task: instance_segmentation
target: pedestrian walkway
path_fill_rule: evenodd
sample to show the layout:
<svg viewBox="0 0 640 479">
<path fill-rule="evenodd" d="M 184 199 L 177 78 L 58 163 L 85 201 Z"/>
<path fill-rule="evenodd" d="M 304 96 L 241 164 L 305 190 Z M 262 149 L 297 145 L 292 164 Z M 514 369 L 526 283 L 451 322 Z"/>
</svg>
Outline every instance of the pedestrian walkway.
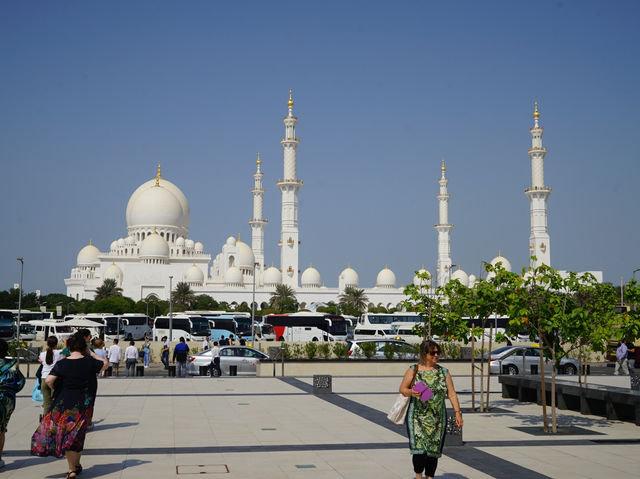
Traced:
<svg viewBox="0 0 640 479">
<path fill-rule="evenodd" d="M 101 378 L 94 419 L 95 426 L 87 435 L 81 478 L 192 478 L 236 478 L 257 477 L 261 479 L 310 478 L 388 479 L 414 477 L 404 428 L 392 425 L 384 418 L 395 398 L 400 377 L 333 377 L 333 394 L 313 395 L 311 378 L 261 378 L 225 377 L 218 379 L 199 377 L 183 379 L 149 375 L 142 378 Z M 640 452 L 640 428 L 628 422 L 613 421 L 568 411 L 558 411 L 560 435 L 541 435 L 542 411 L 540 406 L 502 399 L 497 381 L 492 380 L 491 413 L 471 413 L 470 377 L 456 377 L 455 381 L 465 415 L 464 447 L 447 447 L 439 463 L 437 478 L 449 479 L 519 478 L 595 478 L 637 475 Z M 29 442 L 38 420 L 39 408 L 30 398 L 34 380 L 30 380 L 20 395 L 6 438 L 2 478 L 63 478 L 67 472 L 64 459 L 31 457 L 29 453 Z M 616 385 L 626 378 L 606 377 L 603 381 Z"/>
</svg>

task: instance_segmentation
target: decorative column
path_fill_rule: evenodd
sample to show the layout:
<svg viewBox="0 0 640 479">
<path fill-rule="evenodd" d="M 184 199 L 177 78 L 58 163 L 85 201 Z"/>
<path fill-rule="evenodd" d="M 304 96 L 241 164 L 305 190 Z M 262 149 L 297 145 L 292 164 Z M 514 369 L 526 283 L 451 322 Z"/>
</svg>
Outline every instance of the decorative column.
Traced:
<svg viewBox="0 0 640 479">
<path fill-rule="evenodd" d="M 449 223 L 448 214 L 448 204 L 450 197 L 447 191 L 448 180 L 445 175 L 446 169 L 443 157 L 441 169 L 441 176 L 439 180 L 440 191 L 437 197 L 439 204 L 439 223 L 433 226 L 438 233 L 438 257 L 436 273 L 438 286 L 443 286 L 450 280 L 450 269 L 452 264 L 450 243 L 451 231 L 455 225 Z"/>
<path fill-rule="evenodd" d="M 261 164 L 260 155 L 258 152 L 258 157 L 256 163 L 257 169 L 253 176 L 254 178 L 254 188 L 252 189 L 253 199 L 253 217 L 248 221 L 251 227 L 252 233 L 252 248 L 256 265 L 255 267 L 254 274 L 258 275 L 264 271 L 264 229 L 268 220 L 263 218 L 263 199 L 264 195 L 263 180 L 264 175 L 261 171 Z"/>
<path fill-rule="evenodd" d="M 279 243 L 281 250 L 281 260 L 282 282 L 295 290 L 298 286 L 298 277 L 299 273 L 298 266 L 299 241 L 298 220 L 298 192 L 304 182 L 296 178 L 296 151 L 300 141 L 295 135 L 295 128 L 298 118 L 294 116 L 292 110 L 294 103 L 292 99 L 292 93 L 290 89 L 288 104 L 288 115 L 284 117 L 285 135 L 281 142 L 284 153 L 284 179 L 278 181 L 277 185 L 282 193 L 281 236 Z"/>
<path fill-rule="evenodd" d="M 530 132 L 532 139 L 532 146 L 528 151 L 531 163 L 531 187 L 526 189 L 525 193 L 530 200 L 530 225 L 529 256 L 535 256 L 537 260 L 531 263 L 535 267 L 545 264 L 551 267 L 550 256 L 550 240 L 547 221 L 547 200 L 552 190 L 544 185 L 544 159 L 547 151 L 542 145 L 543 128 L 539 126 L 539 116 L 538 105 L 536 100 L 533 116 L 534 120 L 534 127 L 530 128 Z"/>
</svg>

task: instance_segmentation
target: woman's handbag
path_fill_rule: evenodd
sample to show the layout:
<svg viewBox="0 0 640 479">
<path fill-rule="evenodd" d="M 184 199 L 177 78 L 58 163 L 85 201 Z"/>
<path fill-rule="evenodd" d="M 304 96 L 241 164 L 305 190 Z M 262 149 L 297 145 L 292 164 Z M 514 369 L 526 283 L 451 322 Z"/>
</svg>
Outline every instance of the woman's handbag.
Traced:
<svg viewBox="0 0 640 479">
<path fill-rule="evenodd" d="M 407 397 L 399 393 L 387 417 L 391 422 L 397 425 L 402 425 L 404 424 L 411 396 Z M 418 365 L 416 364 L 414 368 L 414 372 L 413 377 L 411 383 L 411 388 L 413 388 L 414 381 L 417 373 Z"/>
<path fill-rule="evenodd" d="M 40 386 L 40 379 L 37 379 L 32 393 L 32 400 L 35 402 L 42 402 L 43 400 L 43 395 Z"/>
</svg>

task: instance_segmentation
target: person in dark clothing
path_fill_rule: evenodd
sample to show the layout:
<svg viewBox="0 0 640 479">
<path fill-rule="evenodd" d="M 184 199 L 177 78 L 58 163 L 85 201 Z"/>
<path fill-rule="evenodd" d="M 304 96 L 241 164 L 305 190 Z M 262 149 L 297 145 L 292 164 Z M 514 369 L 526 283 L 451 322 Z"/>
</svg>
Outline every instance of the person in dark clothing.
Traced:
<svg viewBox="0 0 640 479">
<path fill-rule="evenodd" d="M 185 341 L 184 337 L 180 337 L 179 342 L 175 347 L 173 357 L 173 362 L 177 364 L 177 377 L 186 377 L 186 366 L 187 356 L 189 352 L 189 348 Z"/>
</svg>

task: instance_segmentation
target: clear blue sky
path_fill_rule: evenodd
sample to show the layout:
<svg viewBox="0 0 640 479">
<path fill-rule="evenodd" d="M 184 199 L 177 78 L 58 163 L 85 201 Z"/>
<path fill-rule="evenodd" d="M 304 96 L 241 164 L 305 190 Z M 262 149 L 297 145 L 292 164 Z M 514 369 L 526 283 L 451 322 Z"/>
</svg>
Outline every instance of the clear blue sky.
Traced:
<svg viewBox="0 0 640 479">
<path fill-rule="evenodd" d="M 470 1 L 174 2 L 156 1 L 0 2 L 0 148 L 3 239 L 0 260 L 0 290 L 19 281 L 18 255 L 25 257 L 24 290 L 61 293 L 79 250 L 91 240 L 104 252 L 113 240 L 126 235 L 125 209 L 129 196 L 140 184 L 154 177 L 157 163 L 162 162 L 163 175 L 183 190 L 191 206 L 190 238 L 204 242 L 205 251 L 215 256 L 229 234 L 249 239 L 256 152 L 261 151 L 265 176 L 266 262 L 279 264 L 280 193 L 274 182 L 283 177 L 281 139 L 289 87 L 293 89 L 298 126 L 298 176 L 305 181 L 300 193 L 300 269 L 312 262 L 328 286 L 336 286 L 338 273 L 349 264 L 360 273 L 360 287 L 373 286 L 378 271 L 388 263 L 402 285 L 412 280 L 413 271 L 423 265 L 433 272 L 436 262 L 437 184 L 442 156 L 446 157 L 449 182 L 453 262 L 477 276 L 481 262 L 502 253 L 518 271 L 528 260 L 529 204 L 523 190 L 530 185 L 529 136 L 534 98 L 539 101 L 546 149 L 545 181 L 554 190 L 548 203 L 552 266 L 570 271 L 603 270 L 605 281 L 616 283 L 640 266 L 638 213 L 640 78 L 640 3 L 633 1 Z"/>
</svg>

